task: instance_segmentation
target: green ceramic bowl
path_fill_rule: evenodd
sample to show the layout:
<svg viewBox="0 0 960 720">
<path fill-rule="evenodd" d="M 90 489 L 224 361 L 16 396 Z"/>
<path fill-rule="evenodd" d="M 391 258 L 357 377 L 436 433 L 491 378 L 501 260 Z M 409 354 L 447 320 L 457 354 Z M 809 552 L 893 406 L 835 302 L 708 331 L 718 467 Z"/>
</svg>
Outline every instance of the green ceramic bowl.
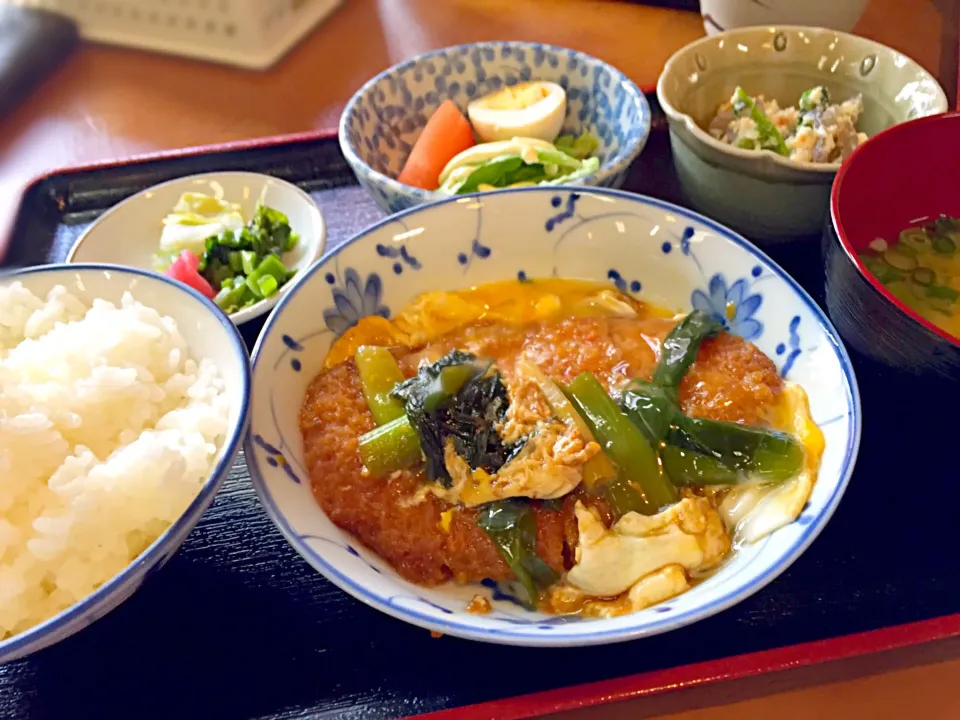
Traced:
<svg viewBox="0 0 960 720">
<path fill-rule="evenodd" d="M 701 211 L 755 239 L 773 242 L 820 234 L 829 201 L 829 193 L 838 165 L 794 161 L 771 152 L 740 149 L 715 139 L 705 130 L 720 105 L 728 100 L 738 84 L 752 95 L 762 94 L 777 99 L 782 107 L 795 105 L 802 91 L 817 84 L 827 87 L 838 102 L 860 92 L 865 109 L 856 127 L 871 136 L 886 128 L 914 118 L 945 112 L 948 108 L 946 96 L 936 80 L 918 64 L 893 49 L 860 37 L 822 28 L 783 26 L 743 28 L 708 37 L 687 45 L 669 59 L 657 85 L 657 98 L 668 118 L 675 165 L 685 194 Z"/>
</svg>

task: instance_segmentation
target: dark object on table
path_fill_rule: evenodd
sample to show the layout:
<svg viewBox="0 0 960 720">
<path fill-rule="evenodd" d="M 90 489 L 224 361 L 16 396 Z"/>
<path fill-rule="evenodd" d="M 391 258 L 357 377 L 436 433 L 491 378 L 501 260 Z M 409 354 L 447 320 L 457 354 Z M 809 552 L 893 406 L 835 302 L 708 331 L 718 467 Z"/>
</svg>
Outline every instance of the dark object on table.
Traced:
<svg viewBox="0 0 960 720">
<path fill-rule="evenodd" d="M 700 4 L 699 0 L 622 0 L 622 1 L 652 6 L 696 12 L 700 12 Z"/>
<path fill-rule="evenodd" d="M 76 24 L 64 16 L 50 12 L 0 4 L 0 114 L 9 112 L 30 92 L 42 82 L 63 61 L 76 45 L 79 37 Z"/>
<path fill-rule="evenodd" d="M 889 452 L 917 431 L 917 418 L 929 417 L 931 397 L 945 409 L 954 403 L 944 382 L 928 388 L 855 356 L 866 424 L 857 468 L 840 507 L 820 538 L 774 583 L 733 608 L 687 628 L 634 643 L 544 651 L 441 638 L 391 618 L 349 597 L 306 564 L 287 542 L 259 504 L 243 459 L 238 460 L 215 502 L 176 555 L 129 600 L 91 627 L 28 659 L 0 667 L 0 719 L 128 717 L 134 707 L 138 720 L 197 717 L 279 719 L 310 717 L 376 720 L 452 708 L 449 719 L 514 717 L 505 706 L 541 713 L 728 677 L 743 676 L 955 635 L 960 627 L 960 584 L 953 566 L 930 554 L 929 548 L 953 546 L 956 534 L 951 522 L 930 522 L 929 513 L 903 511 L 903 477 L 946 477 L 947 450 L 955 441 L 954 423 L 924 423 L 924 446 L 915 452 Z M 283 177 L 310 192 L 326 216 L 330 250 L 384 215 L 357 182 L 340 152 L 335 136 L 253 141 L 242 148 L 218 148 L 90 170 L 60 170 L 29 187 L 19 211 L 6 262 L 28 264 L 63 260 L 78 235 L 101 213 L 127 196 L 166 179 L 203 171 L 247 169 Z M 624 187 L 681 204 L 667 132 L 654 130 Z M 823 272 L 815 237 L 773 249 L 770 254 L 822 304 Z M 885 552 L 877 552 L 878 521 L 895 517 L 897 525 Z M 956 483 L 939 485 L 937 502 L 953 508 L 960 500 Z M 523 668 L 497 675 L 495 682 L 478 682 L 472 667 Z M 512 701 L 509 697 L 599 681 L 602 685 Z M 244 323 L 242 333 L 251 347 L 263 322 Z M 500 704 L 467 711 L 462 706 L 487 701 Z"/>
</svg>

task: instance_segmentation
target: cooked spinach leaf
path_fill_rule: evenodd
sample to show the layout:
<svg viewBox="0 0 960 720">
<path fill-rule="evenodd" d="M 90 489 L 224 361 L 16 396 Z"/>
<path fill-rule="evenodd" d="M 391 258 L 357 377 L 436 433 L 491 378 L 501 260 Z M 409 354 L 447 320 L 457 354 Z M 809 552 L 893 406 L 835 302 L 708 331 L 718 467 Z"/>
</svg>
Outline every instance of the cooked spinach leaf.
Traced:
<svg viewBox="0 0 960 720">
<path fill-rule="evenodd" d="M 428 478 L 450 488 L 452 480 L 445 466 L 444 450 L 447 439 L 452 439 L 456 451 L 474 470 L 481 468 L 490 473 L 495 472 L 518 453 L 523 443 L 505 444 L 495 428 L 504 419 L 510 402 L 501 375 L 490 364 L 479 361 L 474 355 L 460 351 L 453 351 L 433 364 L 421 367 L 416 376 L 401 383 L 393 390 L 393 395 L 403 401 L 409 421 L 417 431 L 426 460 Z"/>
<path fill-rule="evenodd" d="M 525 591 L 526 597 L 521 599 L 531 608 L 535 608 L 542 590 L 554 583 L 558 577 L 556 573 L 536 552 L 537 527 L 536 518 L 528 501 L 523 499 L 509 499 L 483 505 L 478 511 L 476 518 L 477 525 L 489 535 Z"/>
</svg>

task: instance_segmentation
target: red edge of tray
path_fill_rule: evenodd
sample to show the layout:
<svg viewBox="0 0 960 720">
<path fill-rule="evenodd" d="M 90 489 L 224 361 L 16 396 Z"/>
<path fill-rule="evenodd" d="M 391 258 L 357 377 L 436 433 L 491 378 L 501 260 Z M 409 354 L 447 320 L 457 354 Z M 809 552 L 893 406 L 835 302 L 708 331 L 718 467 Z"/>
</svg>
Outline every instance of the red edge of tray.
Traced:
<svg viewBox="0 0 960 720">
<path fill-rule="evenodd" d="M 906 647 L 917 644 L 960 636 L 960 614 L 952 614 L 928 620 L 889 627 L 882 629 L 683 666 L 633 675 L 440 711 L 416 716 L 417 720 L 516 720 L 591 707 L 644 697 L 664 692 L 735 680 Z"/>
</svg>

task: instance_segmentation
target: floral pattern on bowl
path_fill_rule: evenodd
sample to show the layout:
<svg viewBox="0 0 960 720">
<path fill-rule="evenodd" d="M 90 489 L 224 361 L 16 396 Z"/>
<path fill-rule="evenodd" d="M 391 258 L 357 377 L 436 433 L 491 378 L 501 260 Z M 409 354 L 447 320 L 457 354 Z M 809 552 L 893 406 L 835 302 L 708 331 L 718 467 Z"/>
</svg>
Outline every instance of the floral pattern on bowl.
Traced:
<svg viewBox="0 0 960 720">
<path fill-rule="evenodd" d="M 268 513 L 298 552 L 331 581 L 368 604 L 405 621 L 443 633 L 499 643 L 550 646 L 590 645 L 625 640 L 667 631 L 719 612 L 762 588 L 795 560 L 822 529 L 839 501 L 854 465 L 860 432 L 859 395 L 850 362 L 821 310 L 788 276 L 748 242 L 714 222 L 668 203 L 610 190 L 565 188 L 532 188 L 472 196 L 419 208 L 379 223 L 332 252 L 300 280 L 270 318 L 255 349 L 251 431 L 245 448 L 253 482 Z M 687 311 L 698 304 L 724 321 L 730 331 L 750 338 L 776 362 L 779 372 L 807 388 L 814 418 L 822 425 L 827 443 L 820 478 L 799 521 L 740 551 L 721 572 L 677 598 L 632 615 L 606 620 L 554 617 L 521 609 L 491 586 L 421 588 L 402 580 L 389 565 L 328 521 L 310 494 L 298 425 L 298 410 L 304 394 L 341 326 L 330 327 L 323 314 L 343 311 L 344 283 L 362 292 L 365 313 L 388 314 L 427 290 L 463 288 L 512 277 L 522 280 L 552 276 L 604 279 L 661 306 Z M 474 616 L 463 609 L 478 591 L 492 601 L 493 613 Z M 393 272 L 394 257 L 403 252 L 420 259 L 416 272 Z"/>
<path fill-rule="evenodd" d="M 567 91 L 567 113 L 562 132 L 592 131 L 598 138 L 601 168 L 581 184 L 620 188 L 632 161 L 643 149 L 650 131 L 651 111 L 643 93 L 623 73 L 594 57 L 572 50 L 543 44 L 522 42 L 489 42 L 452 47 L 430 52 L 392 67 L 369 81 L 351 98 L 341 118 L 339 132 L 341 148 L 358 179 L 381 208 L 391 214 L 445 196 L 408 186 L 394 180 L 428 118 L 445 99 L 451 99 L 464 109 L 469 101 L 505 87 L 532 80 L 555 81 Z"/>
</svg>

